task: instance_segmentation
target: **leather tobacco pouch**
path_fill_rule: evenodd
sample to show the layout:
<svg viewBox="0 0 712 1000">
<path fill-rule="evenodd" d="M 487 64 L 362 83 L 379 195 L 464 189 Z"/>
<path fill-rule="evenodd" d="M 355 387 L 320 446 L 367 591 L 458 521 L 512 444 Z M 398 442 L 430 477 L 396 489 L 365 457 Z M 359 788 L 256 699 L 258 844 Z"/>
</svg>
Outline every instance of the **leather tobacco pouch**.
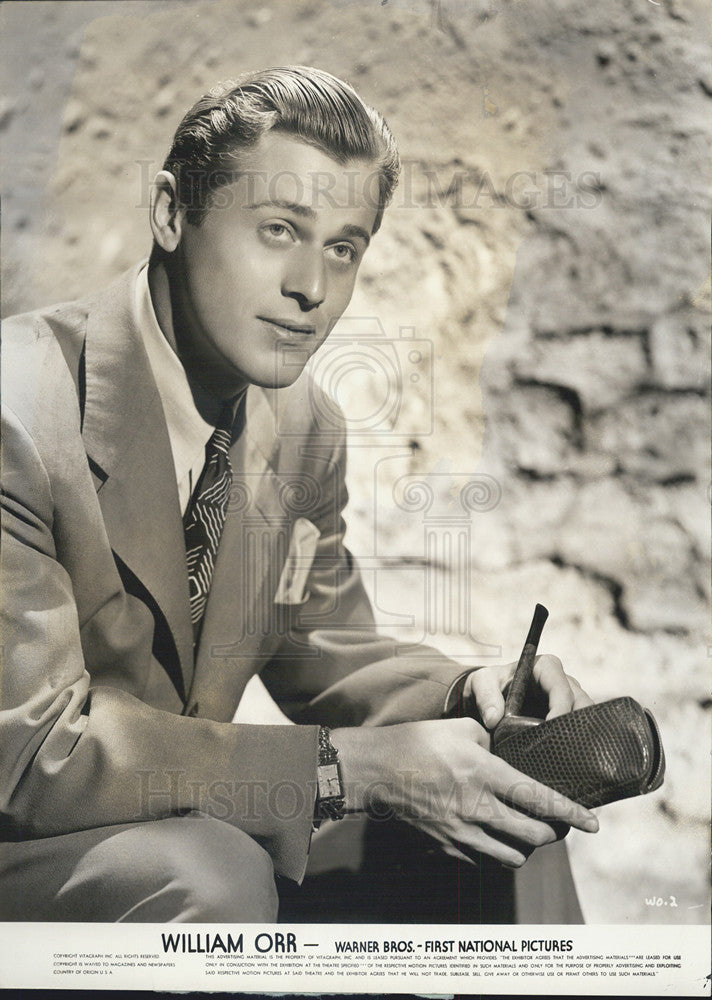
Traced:
<svg viewBox="0 0 712 1000">
<path fill-rule="evenodd" d="M 662 785 L 665 768 L 665 758 L 659 731 L 652 714 L 631 697 L 620 697 L 547 720 L 507 714 L 492 732 L 491 751 L 520 771 L 588 808 L 653 791 Z"/>
</svg>

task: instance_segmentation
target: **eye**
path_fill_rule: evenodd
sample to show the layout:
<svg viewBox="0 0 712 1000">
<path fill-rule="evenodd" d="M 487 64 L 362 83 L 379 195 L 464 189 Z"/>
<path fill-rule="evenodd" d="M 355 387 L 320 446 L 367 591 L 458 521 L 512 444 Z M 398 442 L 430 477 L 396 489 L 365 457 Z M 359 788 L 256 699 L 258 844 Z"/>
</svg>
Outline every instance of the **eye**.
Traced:
<svg viewBox="0 0 712 1000">
<path fill-rule="evenodd" d="M 357 251 L 351 244 L 345 243 L 334 244 L 327 248 L 329 253 L 340 263 L 346 264 L 350 264 L 355 262 L 357 258 Z"/>
<path fill-rule="evenodd" d="M 278 221 L 265 223 L 261 228 L 261 232 L 267 241 L 273 243 L 282 244 L 294 241 L 294 234 L 290 226 L 283 222 Z"/>
</svg>

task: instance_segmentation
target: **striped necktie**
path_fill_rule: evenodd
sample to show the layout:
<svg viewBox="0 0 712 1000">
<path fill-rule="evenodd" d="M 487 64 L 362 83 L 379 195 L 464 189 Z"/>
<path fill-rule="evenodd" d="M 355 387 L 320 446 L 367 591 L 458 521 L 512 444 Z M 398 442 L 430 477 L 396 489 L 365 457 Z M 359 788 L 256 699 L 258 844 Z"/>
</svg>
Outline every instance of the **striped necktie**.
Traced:
<svg viewBox="0 0 712 1000">
<path fill-rule="evenodd" d="M 228 452 L 234 436 L 239 436 L 245 404 L 240 404 L 233 429 L 233 402 L 224 405 L 215 430 L 207 443 L 205 464 L 183 518 L 190 591 L 190 607 L 195 643 L 198 638 L 211 583 L 215 562 L 226 514 L 232 482 L 232 471 Z"/>
</svg>

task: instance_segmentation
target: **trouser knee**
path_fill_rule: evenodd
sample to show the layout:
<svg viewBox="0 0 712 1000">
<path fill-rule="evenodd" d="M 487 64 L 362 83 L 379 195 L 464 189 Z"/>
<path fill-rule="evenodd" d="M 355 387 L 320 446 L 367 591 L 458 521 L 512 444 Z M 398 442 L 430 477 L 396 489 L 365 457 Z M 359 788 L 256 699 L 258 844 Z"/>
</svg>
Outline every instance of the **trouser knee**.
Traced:
<svg viewBox="0 0 712 1000">
<path fill-rule="evenodd" d="M 185 920 L 197 922 L 273 922 L 277 920 L 278 898 L 271 858 L 257 843 L 241 831 L 230 829 L 229 833 L 220 829 L 202 846 L 201 851 L 206 863 L 202 864 L 202 857 L 193 859 L 193 866 L 187 870 L 184 864 L 180 873 L 185 893 Z"/>
<path fill-rule="evenodd" d="M 268 854 L 245 832 L 198 812 L 184 816 L 115 828 L 83 854 L 68 880 L 54 899 L 63 915 L 54 919 L 82 919 L 130 922 L 271 922 L 276 920 L 278 903 L 272 863 Z"/>
</svg>

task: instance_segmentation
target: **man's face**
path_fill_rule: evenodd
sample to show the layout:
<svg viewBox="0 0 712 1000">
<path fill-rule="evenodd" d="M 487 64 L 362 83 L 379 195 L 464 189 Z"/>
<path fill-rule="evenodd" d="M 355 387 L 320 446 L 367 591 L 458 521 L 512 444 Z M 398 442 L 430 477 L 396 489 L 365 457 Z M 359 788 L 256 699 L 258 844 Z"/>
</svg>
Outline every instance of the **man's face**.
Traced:
<svg viewBox="0 0 712 1000">
<path fill-rule="evenodd" d="M 240 178 L 218 191 L 200 227 L 183 223 L 179 250 L 183 278 L 173 290 L 174 318 L 184 360 L 205 388 L 224 398 L 252 383 L 273 388 L 294 383 L 307 361 L 322 344 L 350 301 L 358 269 L 367 247 L 377 211 L 377 179 L 373 163 L 356 160 L 344 165 L 292 136 L 273 131 L 265 134 L 254 148 L 239 153 Z"/>
</svg>

